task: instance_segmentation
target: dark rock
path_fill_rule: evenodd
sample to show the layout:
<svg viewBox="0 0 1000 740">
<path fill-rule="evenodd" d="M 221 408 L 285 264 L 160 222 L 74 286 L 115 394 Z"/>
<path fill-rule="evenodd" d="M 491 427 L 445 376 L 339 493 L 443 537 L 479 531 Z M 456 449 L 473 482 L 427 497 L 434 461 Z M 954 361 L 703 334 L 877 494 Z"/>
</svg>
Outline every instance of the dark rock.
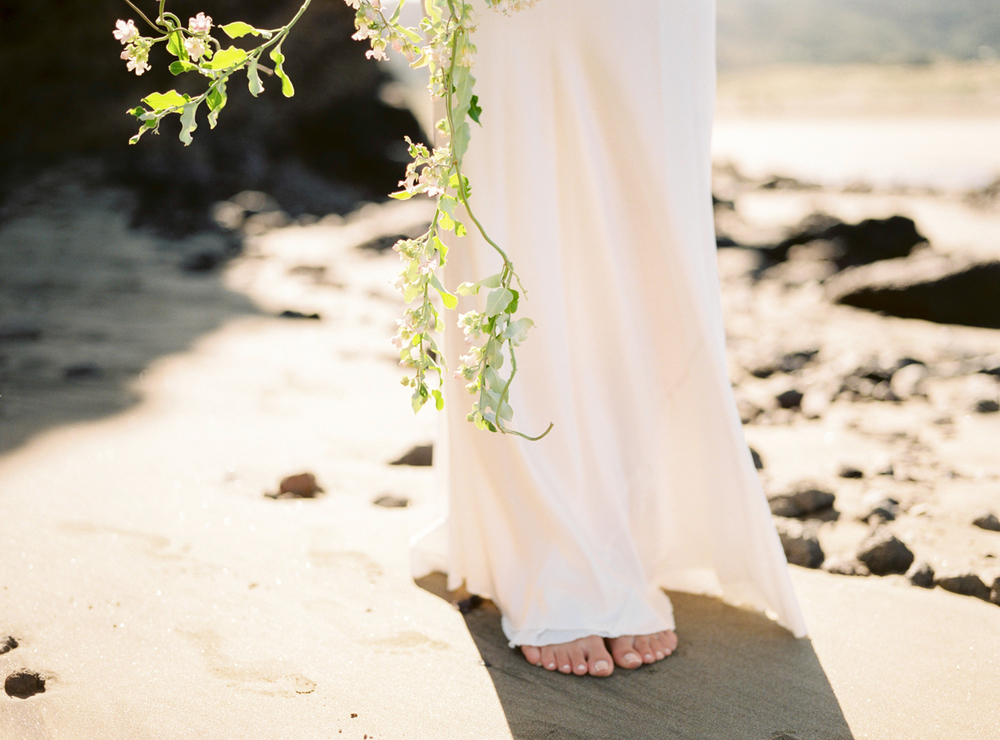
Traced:
<svg viewBox="0 0 1000 740">
<path fill-rule="evenodd" d="M 433 463 L 433 444 L 416 445 L 398 459 L 389 463 L 393 465 L 426 466 L 431 466 Z"/>
<path fill-rule="evenodd" d="M 36 672 L 28 670 L 23 670 L 10 674 L 5 681 L 5 691 L 7 695 L 15 698 L 26 699 L 37 694 L 44 693 L 45 689 L 45 679 Z"/>
<path fill-rule="evenodd" d="M 822 569 L 827 572 L 834 574 L 850 576 L 870 576 L 871 572 L 865 564 L 857 560 L 853 559 L 831 558 L 823 563 Z"/>
<path fill-rule="evenodd" d="M 742 246 L 736 241 L 730 237 L 722 234 L 718 234 L 716 240 L 716 244 L 717 248 L 736 248 Z"/>
<path fill-rule="evenodd" d="M 279 315 L 280 318 L 298 319 L 317 320 L 321 319 L 320 314 L 316 313 L 307 314 L 302 312 L 291 310 L 284 310 Z"/>
<path fill-rule="evenodd" d="M 787 353 L 782 356 L 778 363 L 778 370 L 785 373 L 791 373 L 802 369 L 813 360 L 819 352 L 819 349 L 808 349 L 799 351 Z"/>
<path fill-rule="evenodd" d="M 956 594 L 975 597 L 988 602 L 991 596 L 991 590 L 981 579 L 978 575 L 969 573 L 955 575 L 939 576 L 935 578 L 935 583 L 942 588 Z"/>
<path fill-rule="evenodd" d="M 386 494 L 376 498 L 373 502 L 374 505 L 386 508 L 404 508 L 408 507 L 410 502 L 408 498 L 402 497 L 397 497 L 390 494 Z"/>
<path fill-rule="evenodd" d="M 224 255 L 210 251 L 203 251 L 191 254 L 184 258 L 181 264 L 181 269 L 186 272 L 197 273 L 209 272 L 213 270 L 224 261 Z"/>
<path fill-rule="evenodd" d="M 479 595 L 471 595 L 470 597 L 458 601 L 455 605 L 459 612 L 464 615 L 468 614 L 482 606 L 485 600 Z"/>
<path fill-rule="evenodd" d="M 4 654 L 18 647 L 19 643 L 13 636 L 0 636 L 0 655 Z"/>
<path fill-rule="evenodd" d="M 792 409 L 799 408 L 804 397 L 803 393 L 796 389 L 789 389 L 777 395 L 776 400 L 780 407 L 786 409 Z"/>
<path fill-rule="evenodd" d="M 1000 261 L 977 262 L 951 257 L 891 260 L 850 270 L 827 282 L 828 295 L 834 302 L 905 318 L 919 319 L 939 323 L 1000 329 Z"/>
<path fill-rule="evenodd" d="M 975 526 L 985 530 L 1000 532 L 1000 521 L 994 513 L 989 511 L 979 514 L 972 522 Z"/>
<path fill-rule="evenodd" d="M 1000 576 L 994 579 L 991 589 L 990 600 L 992 604 L 1000 605 Z"/>
<path fill-rule="evenodd" d="M 843 478 L 852 479 L 860 479 L 864 477 L 863 471 L 853 466 L 846 464 L 842 464 L 838 470 L 838 476 Z"/>
<path fill-rule="evenodd" d="M 311 473 L 303 473 L 285 477 L 281 482 L 278 493 L 264 494 L 268 497 L 278 499 L 303 498 L 315 498 L 319 494 L 324 492 L 323 488 L 319 486 L 315 475 Z"/>
<path fill-rule="evenodd" d="M 935 584 L 934 571 L 932 567 L 924 561 L 917 561 L 906 572 L 906 577 L 912 585 L 919 587 L 928 589 L 933 588 Z"/>
<path fill-rule="evenodd" d="M 95 363 L 85 362 L 68 365 L 63 368 L 63 377 L 68 380 L 95 379 L 99 378 L 103 375 L 103 371 L 101 367 Z"/>
<path fill-rule="evenodd" d="M 981 399 L 974 404 L 974 410 L 978 413 L 993 413 L 1000 412 L 1000 402 L 994 399 Z"/>
<path fill-rule="evenodd" d="M 896 573 L 905 574 L 914 561 L 914 555 L 906 545 L 885 529 L 880 528 L 870 535 L 860 546 L 857 553 L 858 559 L 865 563 L 873 574 L 882 576 Z"/>
<path fill-rule="evenodd" d="M 769 497 L 769 504 L 773 515 L 792 518 L 805 516 L 831 508 L 835 501 L 835 493 L 818 488 L 813 482 L 804 481 L 797 484 L 790 491 Z"/>
<path fill-rule="evenodd" d="M 764 468 L 764 464 L 760 455 L 753 447 L 749 448 L 754 465 L 757 470 L 761 470 Z"/>
<path fill-rule="evenodd" d="M 927 239 L 919 233 L 912 219 L 901 216 L 894 216 L 887 219 L 868 219 L 856 224 L 848 224 L 826 214 L 816 213 L 806 219 L 783 241 L 770 251 L 773 259 L 784 260 L 792 247 L 816 241 L 834 242 L 842 251 L 829 257 L 840 269 L 890 259 L 909 256 L 917 244 L 925 243 Z"/>
<path fill-rule="evenodd" d="M 40 339 L 42 335 L 42 329 L 41 325 L 33 321 L 24 319 L 25 320 L 9 320 L 0 322 L 0 341 L 36 341 Z"/>
<path fill-rule="evenodd" d="M 899 501 L 890 497 L 884 497 L 873 502 L 869 509 L 861 518 L 861 520 L 869 523 L 893 521 L 897 518 L 899 511 Z"/>
<path fill-rule="evenodd" d="M 806 528 L 798 520 L 776 517 L 774 521 L 788 563 L 812 569 L 819 568 L 825 558 L 822 548 L 814 533 Z"/>
<path fill-rule="evenodd" d="M 760 188 L 766 190 L 815 190 L 821 188 L 818 184 L 801 181 L 796 178 L 779 175 L 773 175 L 759 185 Z"/>
</svg>

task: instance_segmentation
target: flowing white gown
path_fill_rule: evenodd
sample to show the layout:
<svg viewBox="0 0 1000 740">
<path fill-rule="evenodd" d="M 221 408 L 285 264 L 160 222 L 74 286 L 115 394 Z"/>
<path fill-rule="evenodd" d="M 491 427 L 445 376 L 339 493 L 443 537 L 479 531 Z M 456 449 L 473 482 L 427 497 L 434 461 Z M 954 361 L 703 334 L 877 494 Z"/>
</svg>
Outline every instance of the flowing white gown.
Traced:
<svg viewBox="0 0 1000 740">
<path fill-rule="evenodd" d="M 675 627 L 671 605 L 662 588 L 718 595 L 729 602 L 766 611 L 799 637 L 806 634 L 781 547 L 743 435 L 727 376 L 712 214 L 710 144 L 715 88 L 714 0 L 542 0 L 533 8 L 508 17 L 484 9 L 474 38 L 479 50 L 474 71 L 484 111 L 464 166 L 473 183 L 472 206 L 492 237 L 506 249 L 528 290 L 518 315 L 531 317 L 537 324 L 518 352 L 519 371 L 511 393 L 516 428 L 536 435 L 554 421 L 554 430 L 540 443 L 479 431 L 464 419 L 473 401 L 461 382 L 448 378 L 446 441 L 439 446 L 449 489 L 449 518 L 414 539 L 414 575 L 444 569 L 450 584 L 494 599 L 503 614 L 503 628 L 512 645 L 544 645 L 592 635 L 644 634 Z M 497 272 L 498 261 L 483 240 L 471 236 L 451 251 L 445 277 L 450 286 Z M 445 339 L 450 359 L 464 353 L 463 335 L 451 325 Z"/>
</svg>

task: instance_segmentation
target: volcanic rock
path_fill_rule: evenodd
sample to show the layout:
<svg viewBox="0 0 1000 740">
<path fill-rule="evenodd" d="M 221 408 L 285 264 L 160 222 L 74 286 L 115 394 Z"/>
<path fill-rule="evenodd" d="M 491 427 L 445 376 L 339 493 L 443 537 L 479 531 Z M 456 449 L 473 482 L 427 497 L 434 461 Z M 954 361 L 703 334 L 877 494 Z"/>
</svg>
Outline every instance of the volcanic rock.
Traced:
<svg viewBox="0 0 1000 740">
<path fill-rule="evenodd" d="M 970 573 L 964 573 L 955 575 L 939 576 L 935 578 L 935 583 L 942 588 L 953 593 L 978 598 L 989 602 L 991 595 L 991 590 L 978 575 Z"/>
<path fill-rule="evenodd" d="M 15 637 L 9 636 L 0 636 L 0 655 L 1 655 L 17 648 L 19 644 Z"/>
<path fill-rule="evenodd" d="M 928 589 L 933 588 L 935 584 L 934 571 L 932 567 L 924 561 L 916 561 L 905 574 L 910 583 L 915 586 Z"/>
<path fill-rule="evenodd" d="M 282 499 L 295 498 L 315 498 L 320 493 L 324 492 L 323 488 L 318 485 L 315 475 L 311 473 L 302 473 L 286 477 L 281 481 L 278 493 L 266 494 L 270 498 Z"/>
<path fill-rule="evenodd" d="M 871 572 L 865 564 L 855 559 L 831 558 L 823 563 L 822 568 L 825 571 L 834 574 L 852 576 L 870 576 Z"/>
<path fill-rule="evenodd" d="M 787 561 L 792 564 L 808 568 L 819 568 L 825 557 L 821 545 L 813 532 L 805 527 L 802 523 L 794 519 L 776 517 L 774 521 Z"/>
<path fill-rule="evenodd" d="M 11 674 L 6 678 L 4 686 L 6 693 L 10 696 L 16 698 L 25 699 L 45 691 L 45 679 L 39 674 L 33 671 L 27 670 L 21 670 Z"/>
<path fill-rule="evenodd" d="M 972 523 L 977 527 L 986 530 L 1000 532 L 1000 521 L 993 512 L 988 511 L 982 513 L 975 517 Z"/>
<path fill-rule="evenodd" d="M 905 574 L 914 561 L 914 555 L 907 546 L 886 529 L 880 528 L 874 532 L 862 543 L 857 552 L 858 559 L 865 563 L 873 574 L 882 576 L 896 573 Z"/>
<path fill-rule="evenodd" d="M 831 508 L 835 501 L 835 493 L 819 488 L 814 482 L 804 481 L 795 485 L 792 490 L 769 497 L 769 504 L 773 515 L 792 518 L 805 516 Z"/>
<path fill-rule="evenodd" d="M 776 400 L 779 406 L 784 409 L 794 409 L 800 407 L 804 396 L 802 392 L 796 389 L 789 389 L 777 395 Z"/>
<path fill-rule="evenodd" d="M 772 258 L 784 260 L 792 247 L 818 241 L 834 243 L 839 249 L 824 255 L 824 259 L 832 261 L 841 269 L 882 260 L 905 257 L 911 254 L 915 246 L 928 240 L 917 231 L 915 223 L 910 219 L 899 215 L 884 219 L 868 219 L 856 224 L 848 224 L 826 214 L 816 213 L 808 217 L 795 228 L 791 234 L 771 251 Z"/>
<path fill-rule="evenodd" d="M 431 466 L 433 463 L 433 444 L 416 445 L 398 459 L 391 462 L 390 465 L 425 466 Z"/>
</svg>

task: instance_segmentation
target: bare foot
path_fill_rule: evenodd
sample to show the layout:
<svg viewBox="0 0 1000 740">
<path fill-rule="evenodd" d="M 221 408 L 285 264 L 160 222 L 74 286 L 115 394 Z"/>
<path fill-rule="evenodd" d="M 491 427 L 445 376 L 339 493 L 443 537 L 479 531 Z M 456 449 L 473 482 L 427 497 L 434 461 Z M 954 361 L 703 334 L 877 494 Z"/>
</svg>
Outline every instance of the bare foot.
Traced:
<svg viewBox="0 0 1000 740">
<path fill-rule="evenodd" d="M 651 664 L 668 656 L 676 649 L 678 642 L 676 634 L 670 630 L 648 635 L 626 636 L 610 638 L 607 641 L 616 664 L 622 668 L 633 669 L 645 664 Z"/>
<path fill-rule="evenodd" d="M 529 663 L 554 671 L 581 676 L 589 674 L 600 677 L 610 676 L 614 667 L 612 656 L 608 651 L 603 638 L 596 636 L 589 636 L 571 642 L 542 646 L 521 646 L 522 652 Z"/>
</svg>

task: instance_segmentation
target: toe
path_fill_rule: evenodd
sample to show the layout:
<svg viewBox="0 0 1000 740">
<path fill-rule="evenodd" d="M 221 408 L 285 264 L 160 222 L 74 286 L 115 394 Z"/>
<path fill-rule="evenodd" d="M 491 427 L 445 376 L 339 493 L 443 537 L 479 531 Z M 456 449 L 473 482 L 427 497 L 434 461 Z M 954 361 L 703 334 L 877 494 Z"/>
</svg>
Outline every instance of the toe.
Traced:
<svg viewBox="0 0 1000 740">
<path fill-rule="evenodd" d="M 633 669 L 639 667 L 643 661 L 641 656 L 636 652 L 633 643 L 634 641 L 632 636 L 615 637 L 608 640 L 611 654 L 616 665 L 626 669 Z"/>
<path fill-rule="evenodd" d="M 545 646 L 541 648 L 541 663 L 544 668 L 548 670 L 553 671 L 557 669 L 557 665 L 555 652 L 552 646 Z"/>
<path fill-rule="evenodd" d="M 649 635 L 639 635 L 634 638 L 633 644 L 636 651 L 645 663 L 652 663 L 656 661 L 655 653 L 650 644 Z"/>
<path fill-rule="evenodd" d="M 529 663 L 536 666 L 541 666 L 541 650 L 535 646 L 521 646 L 521 650 L 524 656 Z"/>
<path fill-rule="evenodd" d="M 565 674 L 573 673 L 573 668 L 569 653 L 569 645 L 564 643 L 555 646 L 554 652 L 555 654 L 555 661 L 557 666 L 557 670 Z"/>
<path fill-rule="evenodd" d="M 585 675 L 588 671 L 588 666 L 583 647 L 579 641 L 571 644 L 569 651 L 569 658 L 573 672 L 577 675 Z"/>
<path fill-rule="evenodd" d="M 657 660 L 661 660 L 669 654 L 664 637 L 664 633 L 656 633 L 649 636 L 650 647 L 652 649 Z"/>
<path fill-rule="evenodd" d="M 590 675 L 601 677 L 609 676 L 613 672 L 614 664 L 613 658 L 608 651 L 604 640 L 600 638 L 595 638 L 586 645 L 585 650 L 588 668 Z"/>
<path fill-rule="evenodd" d="M 669 630 L 662 633 L 664 643 L 668 655 L 672 653 L 677 649 L 678 643 L 678 638 L 675 632 Z"/>
</svg>

